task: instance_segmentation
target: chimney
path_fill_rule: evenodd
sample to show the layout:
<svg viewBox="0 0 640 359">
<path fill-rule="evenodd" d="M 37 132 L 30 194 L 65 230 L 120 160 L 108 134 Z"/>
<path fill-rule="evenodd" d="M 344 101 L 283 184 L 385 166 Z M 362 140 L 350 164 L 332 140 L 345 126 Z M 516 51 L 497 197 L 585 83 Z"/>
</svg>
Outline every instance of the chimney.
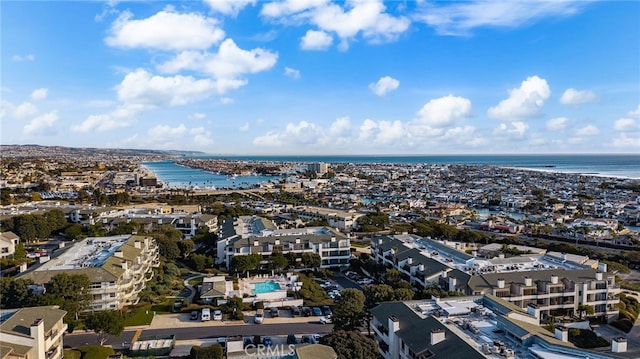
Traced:
<svg viewBox="0 0 640 359">
<path fill-rule="evenodd" d="M 561 326 L 557 326 L 556 328 L 555 326 L 555 338 L 563 342 L 568 342 L 568 329 L 565 327 Z"/>
<path fill-rule="evenodd" d="M 378 238 L 377 244 L 378 242 L 378 244 L 382 244 L 383 241 L 382 238 Z"/>
<path fill-rule="evenodd" d="M 456 289 L 457 279 L 454 277 L 449 277 L 448 286 L 448 290 L 451 291 L 455 291 Z"/>
<path fill-rule="evenodd" d="M 527 286 L 532 286 L 532 278 L 528 277 L 529 276 L 525 276 L 524 279 L 524 285 Z"/>
<path fill-rule="evenodd" d="M 408 257 L 407 260 L 407 264 L 411 265 L 413 261 L 412 258 L 413 257 Z"/>
<path fill-rule="evenodd" d="M 126 260 L 123 260 L 121 263 L 121 268 L 125 270 L 129 269 L 128 268 L 128 264 Z"/>
<path fill-rule="evenodd" d="M 444 329 L 438 328 L 439 329 L 435 329 L 431 330 L 430 335 L 430 343 L 432 346 L 437 344 L 445 340 L 445 333 Z"/>
<path fill-rule="evenodd" d="M 417 269 L 419 272 L 424 271 L 424 264 L 420 263 L 419 265 L 418 263 L 418 269 Z"/>
<path fill-rule="evenodd" d="M 500 253 L 498 257 L 501 259 L 504 259 L 505 257 L 506 256 L 502 253 Z"/>
<path fill-rule="evenodd" d="M 117 257 L 123 257 L 123 251 L 120 249 L 119 249 L 115 251 L 114 256 Z"/>
<path fill-rule="evenodd" d="M 602 272 L 604 272 L 602 273 L 607 272 L 607 264 L 605 263 L 599 263 L 598 266 L 598 271 Z"/>
<path fill-rule="evenodd" d="M 498 280 L 497 278 L 497 287 L 500 288 L 504 288 L 505 286 L 505 280 L 503 278 L 499 278 Z"/>
<path fill-rule="evenodd" d="M 160 225 L 162 225 L 162 218 L 158 218 L 157 220 L 157 224 Z"/>
<path fill-rule="evenodd" d="M 296 244 L 300 244 L 300 238 L 296 238 L 295 241 Z"/>
<path fill-rule="evenodd" d="M 254 240 L 253 245 L 255 247 L 259 246 L 259 241 L 258 240 Z"/>
<path fill-rule="evenodd" d="M 446 270 L 442 270 L 441 273 L 441 277 L 443 278 L 447 278 L 448 275 L 446 274 L 448 274 Z"/>
<path fill-rule="evenodd" d="M 566 261 L 567 259 L 567 254 L 566 253 L 562 253 L 562 259 Z"/>
<path fill-rule="evenodd" d="M 400 325 L 399 321 L 397 317 L 393 315 L 390 315 L 388 319 L 388 325 L 389 333 L 394 333 L 400 330 Z"/>
<path fill-rule="evenodd" d="M 596 272 L 596 277 L 595 275 L 596 280 L 600 281 L 603 280 L 603 273 L 601 272 Z"/>
<path fill-rule="evenodd" d="M 38 317 L 30 326 L 30 336 L 35 339 L 33 343 L 34 343 L 35 358 L 45 358 L 45 337 L 44 320 Z"/>
<path fill-rule="evenodd" d="M 275 245 L 280 245 L 280 240 L 279 239 L 275 239 Z"/>
<path fill-rule="evenodd" d="M 554 274 L 551 277 L 551 283 L 554 284 L 558 284 L 558 276 Z"/>
<path fill-rule="evenodd" d="M 472 250 L 472 251 L 471 253 L 473 257 L 477 257 L 477 250 Z"/>
<path fill-rule="evenodd" d="M 611 351 L 614 353 L 623 353 L 627 351 L 627 339 L 623 337 L 617 337 L 612 339 L 611 346 Z"/>
<path fill-rule="evenodd" d="M 141 247 L 141 241 L 137 240 L 135 241 L 134 242 L 134 247 L 138 249 L 141 249 L 142 245 Z"/>
</svg>

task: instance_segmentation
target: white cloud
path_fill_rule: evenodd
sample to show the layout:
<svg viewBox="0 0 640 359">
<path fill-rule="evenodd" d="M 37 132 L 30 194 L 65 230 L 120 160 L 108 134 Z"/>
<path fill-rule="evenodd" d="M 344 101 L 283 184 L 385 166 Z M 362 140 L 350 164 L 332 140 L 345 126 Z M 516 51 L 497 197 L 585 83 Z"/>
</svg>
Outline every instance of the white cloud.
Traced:
<svg viewBox="0 0 640 359">
<path fill-rule="evenodd" d="M 477 147 L 485 145 L 489 142 L 477 133 L 476 128 L 472 126 L 464 126 L 462 127 L 458 126 L 446 130 L 437 140 L 440 142 L 454 143 L 460 146 L 471 147 Z"/>
<path fill-rule="evenodd" d="M 588 125 L 581 128 L 576 131 L 576 136 L 581 137 L 593 136 L 598 135 L 600 131 L 599 130 L 596 126 L 592 125 Z"/>
<path fill-rule="evenodd" d="M 178 75 L 171 77 L 164 77 L 157 75 L 153 75 L 145 70 L 141 69 L 137 70 L 126 75 L 122 82 L 117 87 L 117 91 L 119 100 L 125 103 L 158 106 L 168 105 L 171 106 L 183 105 L 197 101 L 206 98 L 216 90 L 219 85 L 215 82 L 209 79 L 195 79 L 191 76 L 184 76 Z"/>
<path fill-rule="evenodd" d="M 35 101 L 40 101 L 46 99 L 48 94 L 48 89 L 46 88 L 41 88 L 34 90 L 31 94 L 31 99 Z"/>
<path fill-rule="evenodd" d="M 224 97 L 220 98 L 220 103 L 224 105 L 229 104 L 231 104 L 235 102 L 236 101 L 232 98 L 228 97 Z"/>
<path fill-rule="evenodd" d="M 300 47 L 305 50 L 325 50 L 331 46 L 333 42 L 333 39 L 331 35 L 324 31 L 308 30 L 305 35 L 301 38 Z"/>
<path fill-rule="evenodd" d="M 346 137 L 350 136 L 351 126 L 350 119 L 347 117 L 342 117 L 335 120 L 330 126 L 328 134 L 330 138 L 339 138 Z"/>
<path fill-rule="evenodd" d="M 265 17 L 274 18 L 284 17 L 311 9 L 320 6 L 327 4 L 330 0 L 287 0 L 283 1 L 278 1 L 267 3 L 261 8 L 261 15 Z"/>
<path fill-rule="evenodd" d="M 634 117 L 640 118 L 640 104 L 639 104 L 636 110 L 632 111 L 629 112 L 629 116 Z"/>
<path fill-rule="evenodd" d="M 400 120 L 392 121 L 376 121 L 369 119 L 365 119 L 359 128 L 358 140 L 369 145 L 382 145 L 389 144 L 401 141 L 405 136 L 406 138 L 405 127 Z"/>
<path fill-rule="evenodd" d="M 258 48 L 250 50 L 244 50 L 238 47 L 232 39 L 227 39 L 222 42 L 217 53 L 213 53 L 192 51 L 184 51 L 179 54 L 173 59 L 158 66 L 158 69 L 163 72 L 174 73 L 184 70 L 200 71 L 213 76 L 216 80 L 217 91 L 221 94 L 233 89 L 246 85 L 248 81 L 240 77 L 245 74 L 256 73 L 267 70 L 274 66 L 279 55 L 264 49 Z"/>
<path fill-rule="evenodd" d="M 206 118 L 206 114 L 202 113 L 195 113 L 190 116 L 190 117 L 197 120 L 201 120 L 205 118 Z"/>
<path fill-rule="evenodd" d="M 334 3 L 327 1 L 287 1 L 265 5 L 261 12 L 264 17 L 278 19 L 288 22 L 292 21 L 298 24 L 306 22 L 317 26 L 320 31 L 335 33 L 341 40 L 341 50 L 347 50 L 349 41 L 359 35 L 371 42 L 392 41 L 408 29 L 411 21 L 403 16 L 394 17 L 385 12 L 386 8 L 382 1 L 354 0 L 341 3 Z M 303 37 L 302 48 L 304 48 L 305 41 Z M 325 37 L 325 46 L 319 49 L 327 48 Z M 306 38 L 311 34 L 307 32 Z"/>
<path fill-rule="evenodd" d="M 577 90 L 572 88 L 569 88 L 563 93 L 560 99 L 560 103 L 565 104 L 580 104 L 592 102 L 596 101 L 598 98 L 594 92 Z"/>
<path fill-rule="evenodd" d="M 535 117 L 543 106 L 545 102 L 550 96 L 551 92 L 546 80 L 536 76 L 532 76 L 523 81 L 520 87 L 509 90 L 509 97 L 501 102 L 495 107 L 489 108 L 488 115 L 493 118 L 509 121 L 520 121 L 527 118 Z"/>
<path fill-rule="evenodd" d="M 212 145 L 214 142 L 211 132 L 206 130 L 204 127 L 200 127 L 196 128 L 192 128 L 189 132 L 193 139 L 193 143 L 194 143 L 201 148 Z"/>
<path fill-rule="evenodd" d="M 398 89 L 400 82 L 396 79 L 389 76 L 385 76 L 381 78 L 375 83 L 370 83 L 369 88 L 372 92 L 378 96 L 383 96 L 392 91 Z"/>
<path fill-rule="evenodd" d="M 623 132 L 637 131 L 639 128 L 638 124 L 636 120 L 631 118 L 621 118 L 617 120 L 616 120 L 614 124 L 614 130 L 616 131 Z"/>
<path fill-rule="evenodd" d="M 0 108 L 1 114 L 0 118 L 7 116 L 17 119 L 22 119 L 26 118 L 31 117 L 37 114 L 38 110 L 36 106 L 29 102 L 24 102 L 21 104 L 16 106 L 16 105 L 8 101 L 3 99 L 0 103 Z"/>
<path fill-rule="evenodd" d="M 569 119 L 565 117 L 559 117 L 557 118 L 553 118 L 547 121 L 546 124 L 546 128 L 551 131 L 559 131 L 564 129 L 568 126 Z"/>
<path fill-rule="evenodd" d="M 141 48 L 169 50 L 206 49 L 222 40 L 226 34 L 219 27 L 218 20 L 193 13 L 175 13 L 172 8 L 168 7 L 148 18 L 137 20 L 132 19 L 133 15 L 127 11 L 123 12 L 113 23 L 109 31 L 109 36 L 104 40 L 109 46 L 129 48 Z"/>
<path fill-rule="evenodd" d="M 468 116 L 471 110 L 471 101 L 462 97 L 454 96 L 451 94 L 447 96 L 431 100 L 418 111 L 418 119 L 414 120 L 414 124 L 432 127 L 439 127 L 451 125 L 451 124 Z"/>
<path fill-rule="evenodd" d="M 168 125 L 157 125 L 151 128 L 147 132 L 147 134 L 156 141 L 163 141 L 170 140 L 175 137 L 180 137 L 185 135 L 188 131 L 187 127 L 183 123 L 175 127 L 172 127 Z"/>
<path fill-rule="evenodd" d="M 14 61 L 18 62 L 27 61 L 32 62 L 30 61 L 35 61 L 35 56 L 32 54 L 28 54 L 26 55 L 14 55 L 10 58 Z"/>
<path fill-rule="evenodd" d="M 515 138 L 522 138 L 526 132 L 529 126 L 525 123 L 520 121 L 514 121 L 507 123 L 501 123 L 494 131 L 494 135 L 502 137 Z"/>
<path fill-rule="evenodd" d="M 241 126 L 240 126 L 239 130 L 243 132 L 245 132 L 249 130 L 250 126 L 251 125 L 247 122 L 246 122 Z"/>
<path fill-rule="evenodd" d="M 285 67 L 285 71 L 284 74 L 289 77 L 293 79 L 298 79 L 302 76 L 301 75 L 299 70 L 288 67 Z"/>
<path fill-rule="evenodd" d="M 89 115 L 86 120 L 79 124 L 71 126 L 71 130 L 75 132 L 84 132 L 97 131 L 101 132 L 121 128 L 129 127 L 134 117 L 146 108 L 144 105 L 132 104 L 123 104 L 107 114 Z"/>
<path fill-rule="evenodd" d="M 420 8 L 415 18 L 435 28 L 440 35 L 468 35 L 473 29 L 481 27 L 492 27 L 515 28 L 527 25 L 545 18 L 569 16 L 575 14 L 589 2 L 577 1 L 487 1 L 453 2 L 424 2 L 418 3 Z"/>
<path fill-rule="evenodd" d="M 280 147 L 283 143 L 281 137 L 277 132 L 273 131 L 268 131 L 265 135 L 256 137 L 252 142 L 254 145 L 262 147 Z"/>
<path fill-rule="evenodd" d="M 27 135 L 50 135 L 55 134 L 55 130 L 54 125 L 58 118 L 57 111 L 51 111 L 51 112 L 41 115 L 35 118 L 28 123 L 23 129 L 23 133 Z"/>
<path fill-rule="evenodd" d="M 620 137 L 616 138 L 612 141 L 612 145 L 615 147 L 621 148 L 625 148 L 627 149 L 632 147 L 636 147 L 640 148 L 640 136 L 630 136 L 626 134 L 622 133 Z"/>
<path fill-rule="evenodd" d="M 255 5 L 256 0 L 203 0 L 212 10 L 221 13 L 225 15 L 236 16 L 242 9 L 248 5 Z"/>
</svg>

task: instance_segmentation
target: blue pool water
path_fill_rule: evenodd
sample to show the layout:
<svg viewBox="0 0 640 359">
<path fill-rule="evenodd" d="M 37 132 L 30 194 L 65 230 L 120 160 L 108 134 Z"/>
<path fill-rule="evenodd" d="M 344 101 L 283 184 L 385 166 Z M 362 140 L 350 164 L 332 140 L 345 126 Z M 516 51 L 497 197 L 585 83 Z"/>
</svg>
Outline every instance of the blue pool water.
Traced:
<svg viewBox="0 0 640 359">
<path fill-rule="evenodd" d="M 270 281 L 254 283 L 255 287 L 255 288 L 252 292 L 252 294 L 270 293 L 281 289 L 280 285 L 272 280 L 270 280 Z"/>
</svg>

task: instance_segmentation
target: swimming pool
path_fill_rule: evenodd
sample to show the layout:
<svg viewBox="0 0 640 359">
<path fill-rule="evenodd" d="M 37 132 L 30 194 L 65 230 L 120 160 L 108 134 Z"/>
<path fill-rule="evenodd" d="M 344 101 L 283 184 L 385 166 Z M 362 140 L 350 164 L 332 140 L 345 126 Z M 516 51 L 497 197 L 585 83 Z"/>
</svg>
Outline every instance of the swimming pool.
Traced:
<svg viewBox="0 0 640 359">
<path fill-rule="evenodd" d="M 270 280 L 271 281 L 259 282 L 254 283 L 254 289 L 252 290 L 252 294 L 257 295 L 255 294 L 270 293 L 281 289 L 280 285 L 274 281 Z"/>
</svg>

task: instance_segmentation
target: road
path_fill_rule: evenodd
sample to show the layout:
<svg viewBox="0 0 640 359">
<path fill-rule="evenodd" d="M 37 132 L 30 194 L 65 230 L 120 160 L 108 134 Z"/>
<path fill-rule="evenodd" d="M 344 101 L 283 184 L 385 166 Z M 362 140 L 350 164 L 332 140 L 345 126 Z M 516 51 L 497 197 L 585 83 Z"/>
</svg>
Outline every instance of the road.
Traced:
<svg viewBox="0 0 640 359">
<path fill-rule="evenodd" d="M 236 335 L 249 336 L 257 335 L 268 336 L 294 334 L 320 334 L 332 332 L 333 325 L 329 324 L 324 325 L 317 323 L 281 323 L 277 324 L 243 325 L 244 324 L 177 328 L 153 329 L 143 329 L 140 337 L 175 335 L 177 340 L 181 340 L 202 339 Z M 65 347 L 75 347 L 87 345 L 98 345 L 97 337 L 94 333 L 80 332 L 66 334 L 64 338 L 64 343 Z M 104 345 L 109 345 L 116 349 L 123 348 L 123 343 L 130 343 L 137 330 L 126 330 L 120 337 L 110 337 Z"/>
<path fill-rule="evenodd" d="M 363 287 L 359 284 L 353 281 L 349 278 L 345 276 L 341 273 L 336 272 L 334 276 L 331 279 L 333 280 L 341 286 L 346 289 L 347 288 L 353 288 L 361 290 L 363 290 Z"/>
</svg>

